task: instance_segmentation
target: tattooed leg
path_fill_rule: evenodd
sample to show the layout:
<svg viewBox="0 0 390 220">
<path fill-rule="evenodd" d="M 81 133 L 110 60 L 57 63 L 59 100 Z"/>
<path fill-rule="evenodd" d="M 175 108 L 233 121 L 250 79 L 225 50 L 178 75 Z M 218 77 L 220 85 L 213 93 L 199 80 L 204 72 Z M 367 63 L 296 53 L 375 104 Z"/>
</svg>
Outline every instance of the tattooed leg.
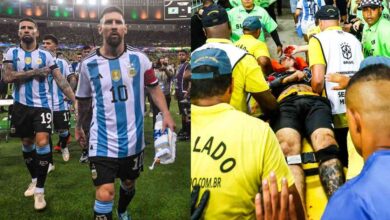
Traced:
<svg viewBox="0 0 390 220">
<path fill-rule="evenodd" d="M 345 179 L 343 171 L 343 167 L 341 163 L 338 159 L 331 159 L 320 164 L 319 169 L 319 173 L 321 181 L 321 182 L 328 197 L 328 198 L 332 196 L 335 191 L 341 186 L 342 186 L 345 181 Z"/>
<path fill-rule="evenodd" d="M 343 166 L 337 157 L 338 153 L 337 144 L 335 140 L 333 131 L 329 129 L 325 128 L 319 128 L 314 131 L 311 136 L 312 145 L 316 153 L 316 157 L 319 162 L 319 173 L 321 182 L 328 197 L 330 197 L 345 181 L 343 170 Z"/>
</svg>

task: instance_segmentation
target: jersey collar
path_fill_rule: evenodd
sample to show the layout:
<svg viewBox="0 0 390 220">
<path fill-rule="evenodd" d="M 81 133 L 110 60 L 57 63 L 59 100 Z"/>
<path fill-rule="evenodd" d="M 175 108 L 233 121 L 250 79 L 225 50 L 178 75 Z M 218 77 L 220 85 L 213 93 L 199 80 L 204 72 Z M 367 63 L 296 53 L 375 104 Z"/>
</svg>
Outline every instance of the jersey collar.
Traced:
<svg viewBox="0 0 390 220">
<path fill-rule="evenodd" d="M 124 48 L 124 50 L 121 54 L 114 58 L 108 58 L 102 55 L 100 52 L 101 47 L 97 48 L 96 51 L 96 55 L 99 56 L 100 56 L 108 60 L 113 60 L 117 59 L 123 55 L 125 52 L 126 54 L 127 49 L 127 45 L 125 43 Z"/>
<path fill-rule="evenodd" d="M 240 12 L 246 12 L 247 13 L 246 10 L 243 5 L 240 5 L 239 7 L 238 5 Z M 250 14 L 253 12 L 256 12 L 258 8 L 258 7 L 259 6 L 255 5 L 254 6 L 250 13 L 247 14 Z"/>
<path fill-rule="evenodd" d="M 232 44 L 232 42 L 230 40 L 222 38 L 210 38 L 206 40 L 206 43 L 223 43 Z"/>
<path fill-rule="evenodd" d="M 339 26 L 332 26 L 327 28 L 323 31 L 334 30 L 341 30 L 343 29 Z"/>
<path fill-rule="evenodd" d="M 211 115 L 226 111 L 230 110 L 234 110 L 234 107 L 227 103 L 220 103 L 215 105 L 209 106 L 203 106 L 191 105 L 191 109 L 192 113 L 194 113 L 198 115 Z"/>
<path fill-rule="evenodd" d="M 27 52 L 32 52 L 38 49 L 39 49 L 39 46 L 37 42 L 35 49 L 31 51 L 28 51 L 23 48 L 20 42 L 19 47 L 20 48 L 24 51 Z"/>
</svg>

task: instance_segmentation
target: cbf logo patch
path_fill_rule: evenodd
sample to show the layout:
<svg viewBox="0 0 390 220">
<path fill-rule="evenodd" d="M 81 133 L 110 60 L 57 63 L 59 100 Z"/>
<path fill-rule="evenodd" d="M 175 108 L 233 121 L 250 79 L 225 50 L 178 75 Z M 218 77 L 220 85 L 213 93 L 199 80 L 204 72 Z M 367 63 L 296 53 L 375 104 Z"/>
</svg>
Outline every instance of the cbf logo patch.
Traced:
<svg viewBox="0 0 390 220">
<path fill-rule="evenodd" d="M 26 57 L 25 60 L 25 64 L 31 64 L 32 60 L 31 57 Z"/>
<path fill-rule="evenodd" d="M 127 67 L 128 71 L 128 75 L 131 77 L 134 77 L 136 75 L 136 71 L 132 64 L 129 64 Z"/>
<path fill-rule="evenodd" d="M 114 70 L 111 72 L 112 80 L 117 81 L 119 81 L 121 79 L 121 75 L 120 70 Z"/>
<path fill-rule="evenodd" d="M 343 43 L 342 45 L 341 43 L 341 47 L 342 55 L 343 57 L 348 60 L 352 58 L 352 52 L 351 48 L 347 43 Z"/>
</svg>

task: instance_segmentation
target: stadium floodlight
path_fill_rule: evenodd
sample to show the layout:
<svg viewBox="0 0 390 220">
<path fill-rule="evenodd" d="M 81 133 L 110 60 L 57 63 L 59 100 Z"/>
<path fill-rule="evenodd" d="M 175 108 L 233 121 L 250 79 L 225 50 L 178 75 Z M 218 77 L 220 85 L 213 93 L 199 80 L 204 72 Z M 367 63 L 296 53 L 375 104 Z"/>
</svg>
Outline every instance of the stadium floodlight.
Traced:
<svg viewBox="0 0 390 220">
<path fill-rule="evenodd" d="M 96 0 L 89 0 L 89 4 L 92 5 L 96 5 Z"/>
<path fill-rule="evenodd" d="M 108 0 L 102 0 L 101 3 L 103 5 L 107 5 L 108 4 Z"/>
<path fill-rule="evenodd" d="M 76 4 L 79 5 L 83 4 L 83 0 L 76 0 Z"/>
<path fill-rule="evenodd" d="M 59 4 L 63 4 L 64 1 L 62 0 L 57 0 L 58 5 Z"/>
</svg>

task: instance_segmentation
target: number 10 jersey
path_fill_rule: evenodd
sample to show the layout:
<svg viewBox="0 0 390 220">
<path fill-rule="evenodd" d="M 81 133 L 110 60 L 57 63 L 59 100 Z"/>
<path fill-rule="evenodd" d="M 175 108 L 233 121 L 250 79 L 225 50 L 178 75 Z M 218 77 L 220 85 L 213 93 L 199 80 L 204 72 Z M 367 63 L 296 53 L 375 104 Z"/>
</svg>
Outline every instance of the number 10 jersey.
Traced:
<svg viewBox="0 0 390 220">
<path fill-rule="evenodd" d="M 93 113 L 90 130 L 89 147 L 89 157 L 97 156 L 101 157 L 122 158 L 137 154 L 143 150 L 145 146 L 144 141 L 144 86 L 158 86 L 158 80 L 155 76 L 153 71 L 152 64 L 146 55 L 139 51 L 131 47 L 127 46 L 123 54 L 116 58 L 112 59 L 106 58 L 100 54 L 99 49 L 93 52 L 82 61 L 80 70 L 78 86 L 76 94 L 77 99 L 92 98 L 92 105 Z"/>
</svg>

